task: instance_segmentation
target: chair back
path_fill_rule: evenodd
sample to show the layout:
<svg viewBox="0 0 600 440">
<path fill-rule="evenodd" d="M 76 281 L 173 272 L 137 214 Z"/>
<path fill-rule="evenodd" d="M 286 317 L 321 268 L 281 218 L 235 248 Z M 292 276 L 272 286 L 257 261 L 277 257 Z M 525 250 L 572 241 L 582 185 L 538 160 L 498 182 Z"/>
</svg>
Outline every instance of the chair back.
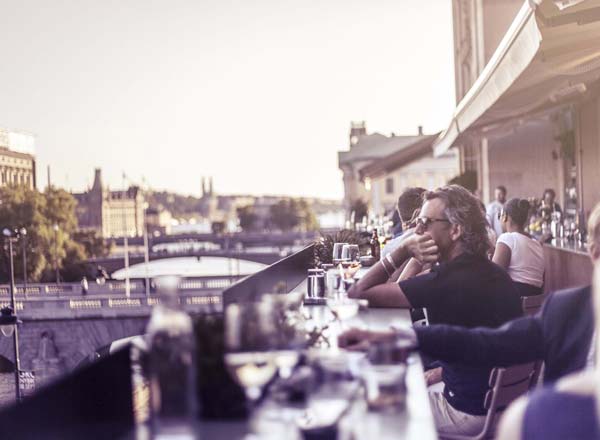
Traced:
<svg viewBox="0 0 600 440">
<path fill-rule="evenodd" d="M 486 417 L 482 431 L 478 434 L 474 436 L 441 434 L 441 438 L 450 440 L 482 440 L 488 438 L 493 437 L 495 431 L 498 413 L 502 412 L 505 408 L 517 398 L 529 391 L 532 387 L 541 367 L 541 362 L 533 362 L 504 368 L 495 368 L 490 372 L 489 388 L 484 401 L 484 407 L 487 412 Z"/>
<path fill-rule="evenodd" d="M 522 308 L 525 315 L 533 315 L 537 313 L 541 308 L 543 303 L 546 298 L 546 294 L 541 294 L 539 295 L 527 296 L 521 297 Z"/>
</svg>

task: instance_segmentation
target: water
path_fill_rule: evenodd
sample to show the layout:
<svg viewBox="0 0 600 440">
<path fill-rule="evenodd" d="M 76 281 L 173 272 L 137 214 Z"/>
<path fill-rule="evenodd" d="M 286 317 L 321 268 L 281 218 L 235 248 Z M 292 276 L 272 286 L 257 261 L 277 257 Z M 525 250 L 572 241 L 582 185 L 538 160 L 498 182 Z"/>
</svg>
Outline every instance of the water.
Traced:
<svg viewBox="0 0 600 440">
<path fill-rule="evenodd" d="M 113 273 L 113 278 L 120 280 L 125 279 L 127 272 L 130 278 L 144 278 L 147 276 L 151 278 L 168 275 L 174 275 L 186 277 L 232 276 L 233 275 L 250 275 L 266 267 L 265 264 L 230 258 L 220 257 L 182 257 L 160 260 L 156 260 L 148 262 L 148 270 L 146 274 L 145 263 L 130 266 L 128 270 L 122 269 Z"/>
</svg>

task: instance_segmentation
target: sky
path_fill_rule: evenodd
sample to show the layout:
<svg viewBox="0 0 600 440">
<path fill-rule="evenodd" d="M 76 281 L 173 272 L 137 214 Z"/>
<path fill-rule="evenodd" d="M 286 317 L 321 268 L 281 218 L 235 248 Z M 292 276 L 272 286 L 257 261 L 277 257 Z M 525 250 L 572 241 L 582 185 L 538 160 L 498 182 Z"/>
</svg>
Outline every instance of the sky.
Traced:
<svg viewBox="0 0 600 440">
<path fill-rule="evenodd" d="M 452 14 L 450 0 L 237 0 L 0 0 L 0 128 L 35 134 L 38 189 L 46 187 L 48 164 L 53 185 L 80 192 L 92 184 L 94 168 L 102 168 L 104 182 L 114 189 L 122 187 L 124 172 L 128 182 L 199 196 L 202 176 L 213 176 L 216 194 L 277 194 L 337 198 L 343 197 L 342 175 L 337 164 L 337 151 L 348 149 L 349 122 L 365 120 L 368 132 L 415 135 L 420 124 L 428 134 L 445 128 L 454 106 Z"/>
</svg>

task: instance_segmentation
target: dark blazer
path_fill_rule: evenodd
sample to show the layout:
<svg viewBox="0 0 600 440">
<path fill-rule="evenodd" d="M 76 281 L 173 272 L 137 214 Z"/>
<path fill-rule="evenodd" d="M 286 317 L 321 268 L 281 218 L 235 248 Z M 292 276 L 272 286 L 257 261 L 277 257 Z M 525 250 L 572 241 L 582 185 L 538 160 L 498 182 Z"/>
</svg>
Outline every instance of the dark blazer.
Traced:
<svg viewBox="0 0 600 440">
<path fill-rule="evenodd" d="M 415 328 L 421 351 L 431 357 L 448 362 L 456 362 L 474 366 L 499 367 L 540 360 L 545 362 L 544 382 L 553 382 L 565 375 L 585 368 L 594 330 L 594 322 L 591 291 L 590 285 L 556 292 L 549 295 L 538 314 L 513 320 L 495 329 L 478 327 L 470 329 L 462 327 L 439 324 Z"/>
</svg>

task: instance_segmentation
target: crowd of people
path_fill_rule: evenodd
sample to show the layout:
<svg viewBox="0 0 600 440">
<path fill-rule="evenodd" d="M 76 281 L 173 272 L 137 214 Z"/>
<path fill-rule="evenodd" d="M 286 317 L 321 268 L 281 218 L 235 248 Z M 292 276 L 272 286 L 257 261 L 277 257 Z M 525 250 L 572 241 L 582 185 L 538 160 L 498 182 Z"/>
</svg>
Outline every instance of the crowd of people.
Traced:
<svg viewBox="0 0 600 440">
<path fill-rule="evenodd" d="M 523 316 L 522 297 L 543 294 L 544 274 L 543 248 L 539 240 L 526 233 L 533 208 L 529 200 L 517 198 L 507 200 L 505 187 L 496 188 L 494 201 L 487 208 L 469 191 L 459 185 L 449 185 L 429 192 L 417 187 L 408 189 L 398 199 L 397 213 L 402 225 L 402 232 L 384 247 L 380 260 L 348 292 L 349 297 L 367 299 L 372 306 L 423 309 L 426 325 L 380 332 L 351 329 L 341 336 L 340 345 L 356 349 L 376 340 L 394 338 L 408 338 L 418 345 L 425 364 L 427 384 L 436 427 L 441 436 L 452 434 L 476 435 L 483 429 L 486 412 L 484 402 L 492 369 L 536 361 L 544 362 L 543 387 L 524 400 L 517 401 L 508 409 L 499 430 L 500 439 L 575 438 L 600 438 L 595 407 L 595 377 L 593 373 L 596 349 L 592 286 L 585 286 L 548 294 L 540 311 L 535 316 Z M 593 263 L 600 268 L 600 203 L 592 211 L 588 220 L 588 250 Z M 541 206 L 543 210 L 561 211 L 553 190 L 545 190 Z M 600 305 L 600 285 L 597 285 L 597 301 Z"/>
</svg>

